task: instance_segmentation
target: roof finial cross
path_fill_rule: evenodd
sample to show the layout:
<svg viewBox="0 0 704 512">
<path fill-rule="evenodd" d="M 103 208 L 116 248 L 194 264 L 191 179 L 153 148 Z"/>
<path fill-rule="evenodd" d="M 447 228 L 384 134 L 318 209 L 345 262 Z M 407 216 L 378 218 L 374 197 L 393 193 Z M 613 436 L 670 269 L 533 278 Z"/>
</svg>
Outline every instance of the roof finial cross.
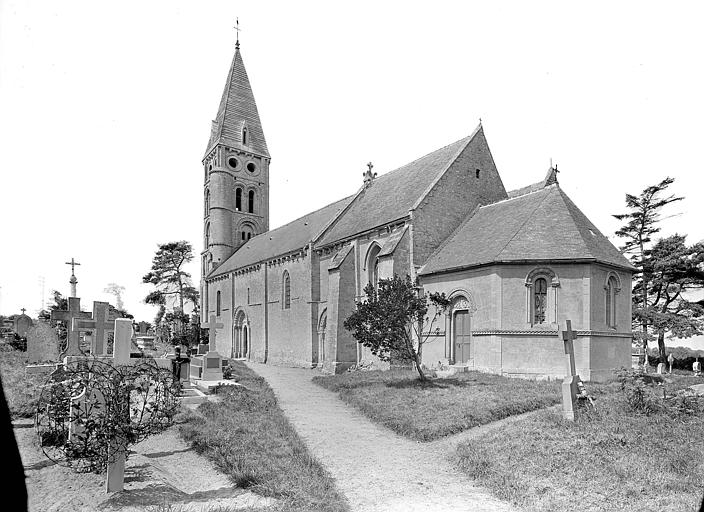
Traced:
<svg viewBox="0 0 704 512">
<path fill-rule="evenodd" d="M 373 168 L 373 164 L 370 162 L 369 162 L 366 164 L 368 168 L 369 173 L 370 171 L 370 174 Z"/>
<path fill-rule="evenodd" d="M 364 174 L 363 172 L 364 181 L 364 185 L 365 187 L 369 186 L 374 179 L 376 177 L 377 173 L 373 173 L 372 170 L 374 166 L 371 162 L 369 162 L 365 165 L 367 165 L 368 169 Z"/>
<path fill-rule="evenodd" d="M 72 275 L 75 275 L 75 266 L 80 266 L 80 263 L 74 261 L 74 258 L 72 258 L 70 262 L 66 262 L 65 264 L 73 266 L 72 267 Z"/>
<path fill-rule="evenodd" d="M 233 27 L 236 31 L 236 49 L 239 49 L 239 33 L 241 29 L 239 27 L 239 21 L 237 16 L 236 21 L 236 25 L 237 26 Z"/>
<path fill-rule="evenodd" d="M 21 311 L 24 316 L 26 310 L 25 308 L 21 308 Z"/>
</svg>

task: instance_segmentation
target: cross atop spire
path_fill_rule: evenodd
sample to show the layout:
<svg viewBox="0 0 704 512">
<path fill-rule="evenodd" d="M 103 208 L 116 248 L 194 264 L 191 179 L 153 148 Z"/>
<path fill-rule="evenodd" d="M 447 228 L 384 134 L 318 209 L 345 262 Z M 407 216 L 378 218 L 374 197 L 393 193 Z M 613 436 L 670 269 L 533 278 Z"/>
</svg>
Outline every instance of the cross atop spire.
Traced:
<svg viewBox="0 0 704 512">
<path fill-rule="evenodd" d="M 239 49 L 240 45 L 239 40 L 239 33 L 240 31 L 238 17 L 236 19 L 236 25 L 237 26 L 233 27 L 236 31 L 236 49 Z"/>
<path fill-rule="evenodd" d="M 80 266 L 80 263 L 74 261 L 74 258 L 72 258 L 70 262 L 66 262 L 65 264 L 73 266 L 72 267 L 72 276 L 75 275 L 75 266 Z"/>
</svg>

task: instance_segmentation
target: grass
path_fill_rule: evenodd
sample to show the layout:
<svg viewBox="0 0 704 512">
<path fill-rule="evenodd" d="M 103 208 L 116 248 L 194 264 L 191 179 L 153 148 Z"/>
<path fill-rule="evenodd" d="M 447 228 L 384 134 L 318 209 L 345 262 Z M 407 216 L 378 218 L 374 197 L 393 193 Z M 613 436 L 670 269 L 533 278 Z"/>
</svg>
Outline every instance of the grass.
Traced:
<svg viewBox="0 0 704 512">
<path fill-rule="evenodd" d="M 324 388 L 336 392 L 343 401 L 359 410 L 372 420 L 404 436 L 421 441 L 430 441 L 474 427 L 515 415 L 554 405 L 560 401 L 560 384 L 555 382 L 542 382 L 508 378 L 476 372 L 461 373 L 452 378 L 420 381 L 416 372 L 403 370 L 349 372 L 338 375 L 314 377 L 313 381 Z"/>
<path fill-rule="evenodd" d="M 640 414 L 630 409 L 617 383 L 606 385 L 588 385 L 589 392 L 597 397 L 597 411 L 584 410 L 575 422 L 564 421 L 558 412 L 544 411 L 524 421 L 508 425 L 458 446 L 459 465 L 469 476 L 490 489 L 499 497 L 510 501 L 526 511 L 611 510 L 626 512 L 648 510 L 671 511 L 696 511 L 704 491 L 704 414 L 702 409 L 691 415 L 659 413 L 648 415 Z M 669 393 L 695 383 L 703 383 L 704 379 L 672 375 L 673 383 L 665 385 Z"/>
<path fill-rule="evenodd" d="M 195 413 L 189 411 L 181 420 L 180 431 L 183 438 L 194 446 L 196 450 L 210 459 L 240 487 L 248 488 L 260 495 L 275 497 L 280 503 L 272 510 L 295 511 L 343 512 L 350 510 L 346 500 L 336 487 L 334 481 L 321 465 L 311 454 L 279 408 L 272 390 L 264 380 L 240 362 L 234 361 L 236 375 L 239 383 L 246 387 L 223 391 L 221 401 L 202 404 Z"/>
<path fill-rule="evenodd" d="M 12 419 L 33 417 L 35 413 L 41 385 L 46 381 L 47 375 L 25 375 L 25 368 L 27 361 L 27 353 L 16 350 L 3 343 L 0 347 L 0 372 L 3 389 L 10 411 Z"/>
</svg>

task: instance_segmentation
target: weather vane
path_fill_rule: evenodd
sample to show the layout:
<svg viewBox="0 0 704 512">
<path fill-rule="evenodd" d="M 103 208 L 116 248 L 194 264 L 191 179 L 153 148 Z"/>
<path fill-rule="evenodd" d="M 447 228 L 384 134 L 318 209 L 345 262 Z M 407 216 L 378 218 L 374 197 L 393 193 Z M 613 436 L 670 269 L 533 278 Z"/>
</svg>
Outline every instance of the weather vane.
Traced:
<svg viewBox="0 0 704 512">
<path fill-rule="evenodd" d="M 236 21 L 236 25 L 237 26 L 233 27 L 236 31 L 236 49 L 239 49 L 239 33 L 241 29 L 239 27 L 239 21 L 237 16 Z"/>
</svg>

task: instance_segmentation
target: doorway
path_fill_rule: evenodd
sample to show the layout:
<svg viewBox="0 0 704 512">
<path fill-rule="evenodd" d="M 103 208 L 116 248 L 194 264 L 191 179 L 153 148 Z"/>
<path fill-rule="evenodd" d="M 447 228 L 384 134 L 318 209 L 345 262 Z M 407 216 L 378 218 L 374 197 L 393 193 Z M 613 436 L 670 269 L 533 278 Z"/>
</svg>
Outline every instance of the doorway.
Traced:
<svg viewBox="0 0 704 512">
<path fill-rule="evenodd" d="M 453 319 L 453 328 L 454 340 L 455 358 L 456 364 L 466 364 L 471 358 L 470 350 L 471 346 L 470 319 L 469 311 L 465 310 L 460 310 L 455 312 Z"/>
</svg>

